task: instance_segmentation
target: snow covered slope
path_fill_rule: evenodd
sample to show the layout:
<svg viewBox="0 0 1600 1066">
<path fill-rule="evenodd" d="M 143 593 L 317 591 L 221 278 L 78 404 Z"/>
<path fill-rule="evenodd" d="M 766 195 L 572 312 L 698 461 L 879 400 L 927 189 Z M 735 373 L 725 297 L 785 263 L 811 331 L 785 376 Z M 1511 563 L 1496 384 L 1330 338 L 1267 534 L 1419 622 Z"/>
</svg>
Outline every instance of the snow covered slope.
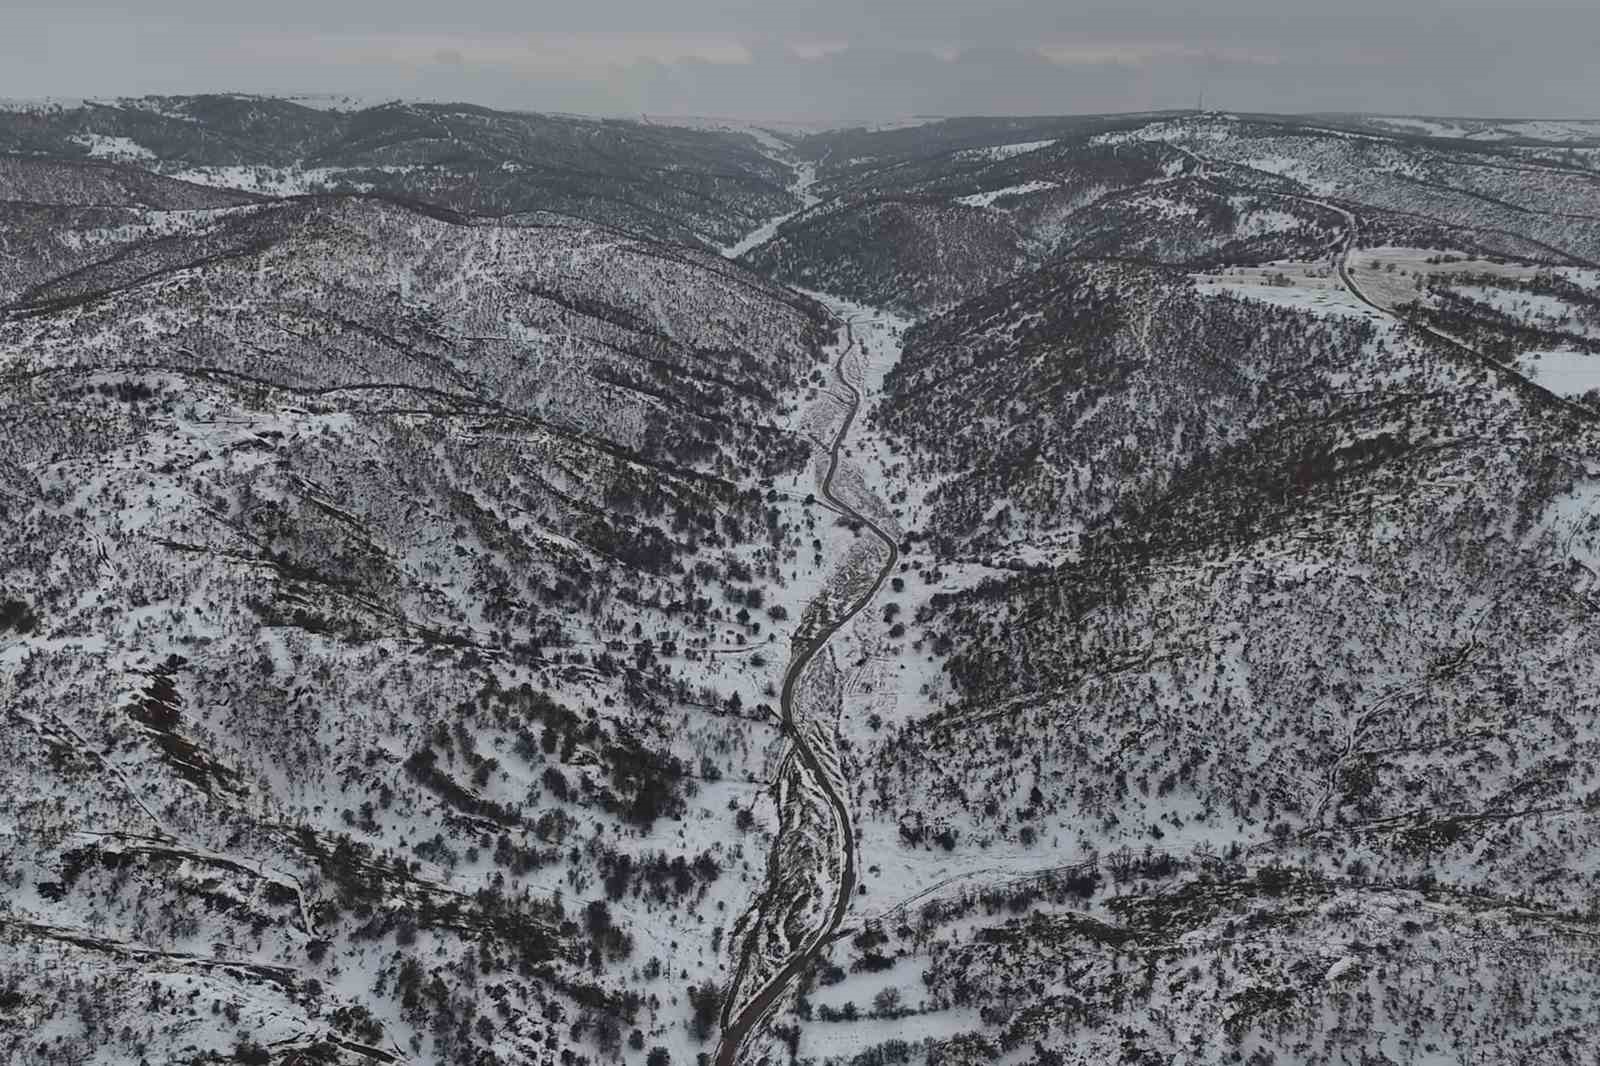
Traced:
<svg viewBox="0 0 1600 1066">
<path fill-rule="evenodd" d="M 213 1056 L 288 1062 L 297 1048 L 318 1061 L 560 1061 L 562 1052 L 610 1053 L 633 1031 L 686 1062 L 697 1045 L 684 987 L 725 982 L 732 949 L 721 936 L 761 875 L 771 808 L 759 786 L 773 737 L 767 705 L 784 657 L 780 620 L 801 613 L 814 578 L 799 551 L 809 516 L 799 494 L 772 491 L 805 472 L 810 446 L 790 428 L 787 401 L 833 336 L 820 307 L 710 255 L 551 217 L 469 222 L 382 201 L 337 198 L 238 208 L 219 232 L 181 230 L 29 291 L 0 324 L 0 416 L 7 428 L 0 484 L 0 702 L 7 714 L 0 828 L 0 979 L 8 1055 L 113 1063 Z"/>
<path fill-rule="evenodd" d="M 957 120 L 824 132 L 510 114 L 462 105 L 287 101 L 228 95 L 5 106 L 0 126 L 0 1059 L 27 1063 L 838 1063 L 1581 1062 L 1592 1050 L 1600 953 L 1595 609 L 1600 606 L 1600 204 L 1594 158 L 1574 123 L 1471 129 L 1340 116 L 1159 115 Z"/>
<path fill-rule="evenodd" d="M 796 284 L 919 314 L 943 311 L 1008 277 L 1058 258 L 1131 258 L 1191 267 L 1316 257 L 1327 252 L 1342 227 L 1342 211 L 1359 213 L 1367 243 L 1465 248 L 1559 263 L 1600 262 L 1600 165 L 1591 150 L 1536 143 L 1444 140 L 1386 126 L 1355 125 L 1314 117 L 1160 114 L 1029 120 L 952 120 L 894 132 L 838 131 L 809 138 L 800 151 L 817 165 L 817 204 L 784 223 L 769 242 L 746 253 L 751 264 Z"/>
</svg>

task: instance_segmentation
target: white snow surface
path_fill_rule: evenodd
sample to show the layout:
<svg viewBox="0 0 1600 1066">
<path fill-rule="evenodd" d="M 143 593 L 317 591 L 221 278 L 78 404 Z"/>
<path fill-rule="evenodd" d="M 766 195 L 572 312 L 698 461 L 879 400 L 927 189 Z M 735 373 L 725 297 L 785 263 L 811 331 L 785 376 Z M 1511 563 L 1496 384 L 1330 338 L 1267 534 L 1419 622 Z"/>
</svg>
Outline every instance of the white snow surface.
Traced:
<svg viewBox="0 0 1600 1066">
<path fill-rule="evenodd" d="M 1512 120 L 1455 119 L 1414 116 L 1383 116 L 1369 120 L 1372 126 L 1409 133 L 1419 133 L 1431 137 L 1493 141 L 1527 138 L 1563 143 L 1592 141 L 1600 137 L 1600 121 L 1579 119 L 1574 120 L 1550 119 Z"/>
<path fill-rule="evenodd" d="M 1193 274 L 1197 288 L 1203 293 L 1228 295 L 1319 315 L 1342 315 L 1380 319 L 1380 315 L 1346 290 L 1329 264 L 1325 262 L 1279 262 L 1256 267 L 1231 268 L 1220 274 Z"/>
<path fill-rule="evenodd" d="M 1036 180 L 1020 184 L 969 195 L 956 199 L 957 203 L 977 207 L 987 207 L 993 205 L 997 199 L 1008 196 L 1017 196 L 1058 187 L 1056 182 Z"/>
<path fill-rule="evenodd" d="M 258 166 L 233 165 L 194 167 L 172 172 L 166 176 L 196 184 L 275 196 L 293 196 L 316 192 L 340 183 L 349 172 L 350 168 L 277 168 Z M 417 168 L 409 165 L 354 168 L 361 171 L 375 170 L 387 173 L 403 173 Z M 370 183 L 352 182 L 351 186 L 360 191 L 370 191 Z"/>
<path fill-rule="evenodd" d="M 89 133 L 76 135 L 71 140 L 86 147 L 92 157 L 119 160 L 147 160 L 156 158 L 154 153 L 130 138 Z"/>
<path fill-rule="evenodd" d="M 993 161 L 1002 161 L 1016 156 L 1035 151 L 1054 145 L 1055 139 L 1042 140 L 996 145 L 964 150 L 956 153 L 956 158 L 965 159 L 985 159 Z"/>
<path fill-rule="evenodd" d="M 1577 351 L 1545 351 L 1526 353 L 1517 360 L 1517 369 L 1540 385 L 1561 396 L 1576 398 L 1594 389 L 1600 389 L 1600 356 Z"/>
<path fill-rule="evenodd" d="M 314 110 L 333 112 L 344 112 L 364 110 L 397 102 L 392 99 L 384 99 L 345 94 L 327 93 L 325 94 L 301 94 L 293 95 L 283 98 L 299 106 Z"/>
</svg>

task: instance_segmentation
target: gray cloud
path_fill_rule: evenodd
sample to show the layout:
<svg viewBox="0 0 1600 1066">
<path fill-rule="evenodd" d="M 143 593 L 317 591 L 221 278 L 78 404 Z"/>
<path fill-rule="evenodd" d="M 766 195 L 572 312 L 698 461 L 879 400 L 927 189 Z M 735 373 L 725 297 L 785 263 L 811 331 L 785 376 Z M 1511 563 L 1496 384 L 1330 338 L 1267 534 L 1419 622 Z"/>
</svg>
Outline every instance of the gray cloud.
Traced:
<svg viewBox="0 0 1600 1066">
<path fill-rule="evenodd" d="M 281 0 L 247 9 L 213 0 L 141 0 L 137 16 L 119 5 L 23 0 L 0 17 L 0 95 L 32 97 L 208 91 L 331 92 L 471 100 L 497 106 L 610 113 L 703 114 L 790 119 L 938 114 L 1086 112 L 1187 106 L 1201 89 L 1218 106 L 1244 110 L 1356 110 L 1492 115 L 1591 114 L 1600 95 L 1600 9 L 1574 0 L 1342 0 L 1336 5 L 1273 0 L 1134 0 L 1119 4 L 1062 0 L 825 0 L 754 4 L 732 0 L 595 0 L 581 4 L 530 4 L 499 0 Z"/>
</svg>

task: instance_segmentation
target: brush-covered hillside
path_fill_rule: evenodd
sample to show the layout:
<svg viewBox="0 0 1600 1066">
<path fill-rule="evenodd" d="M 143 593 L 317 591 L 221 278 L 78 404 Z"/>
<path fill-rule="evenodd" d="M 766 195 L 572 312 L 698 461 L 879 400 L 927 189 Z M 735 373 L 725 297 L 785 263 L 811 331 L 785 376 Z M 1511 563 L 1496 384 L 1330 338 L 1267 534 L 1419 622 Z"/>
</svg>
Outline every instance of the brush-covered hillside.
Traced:
<svg viewBox="0 0 1600 1066">
<path fill-rule="evenodd" d="M 721 939 L 761 872 L 769 814 L 760 789 L 781 652 L 770 626 L 803 606 L 799 495 L 773 492 L 806 469 L 810 443 L 791 426 L 794 398 L 834 331 L 821 307 L 709 254 L 547 214 L 489 221 L 377 198 L 324 197 L 223 206 L 75 208 L 70 223 L 108 253 L 69 270 L 40 253 L 0 324 L 0 417 L 7 428 L 0 472 L 0 681 L 7 718 L 1 923 L 4 1044 L 15 1061 L 551 1062 L 614 1054 L 626 1037 L 686 1059 L 697 1042 L 686 988 L 726 980 Z"/>
</svg>

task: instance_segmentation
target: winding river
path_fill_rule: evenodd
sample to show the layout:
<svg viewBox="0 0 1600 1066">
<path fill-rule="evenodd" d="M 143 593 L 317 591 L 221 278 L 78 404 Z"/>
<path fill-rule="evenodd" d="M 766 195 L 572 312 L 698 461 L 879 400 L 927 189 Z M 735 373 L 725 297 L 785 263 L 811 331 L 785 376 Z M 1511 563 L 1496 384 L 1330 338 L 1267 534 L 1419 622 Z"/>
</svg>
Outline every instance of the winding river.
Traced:
<svg viewBox="0 0 1600 1066">
<path fill-rule="evenodd" d="M 801 677 L 818 653 L 871 602 L 889 578 L 900 557 L 896 540 L 873 520 L 833 493 L 833 481 L 840 468 L 842 446 L 862 406 L 862 392 L 846 378 L 842 366 L 856 345 L 852 324 L 846 321 L 847 343 L 834 367 L 834 374 L 851 399 L 830 447 L 829 465 L 820 489 L 822 500 L 865 527 L 888 551 L 871 587 L 837 618 L 824 626 L 792 659 L 785 676 L 780 703 L 783 727 L 792 747 L 787 758 L 799 758 L 824 791 L 843 838 L 844 854 L 835 901 L 826 921 L 753 996 L 738 1004 L 730 1002 L 724 1009 L 721 1036 L 715 1060 L 718 1066 L 733 1066 L 750 1036 L 766 1021 L 795 979 L 811 965 L 836 935 L 847 914 L 857 881 L 855 834 L 846 802 L 833 788 L 820 759 L 808 741 L 794 710 Z M 747 938 L 738 972 L 743 972 L 759 939 L 754 930 Z M 778 874 L 778 863 L 769 866 L 769 876 Z M 769 894 L 779 887 L 768 884 Z"/>
</svg>

